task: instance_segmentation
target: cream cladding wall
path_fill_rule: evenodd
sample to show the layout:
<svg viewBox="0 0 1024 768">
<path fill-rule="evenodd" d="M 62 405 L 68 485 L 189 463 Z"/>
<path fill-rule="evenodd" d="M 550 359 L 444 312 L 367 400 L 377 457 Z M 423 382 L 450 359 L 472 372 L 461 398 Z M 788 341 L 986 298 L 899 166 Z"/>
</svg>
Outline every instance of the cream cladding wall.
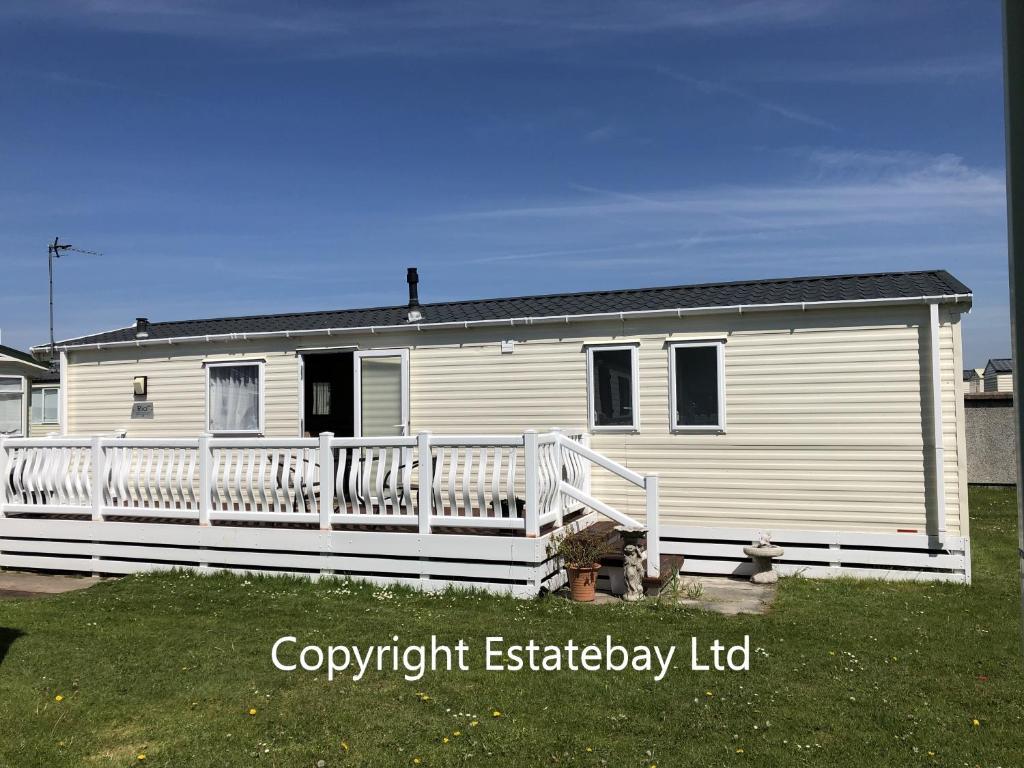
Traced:
<svg viewBox="0 0 1024 768">
<path fill-rule="evenodd" d="M 636 342 L 639 356 L 639 433 L 593 435 L 594 448 L 638 471 L 660 474 L 662 517 L 666 523 L 885 532 L 934 530 L 935 503 L 931 495 L 931 401 L 928 395 L 927 307 L 705 315 L 669 320 L 639 320 L 396 333 L 202 345 L 189 344 L 72 352 L 68 372 L 69 434 L 111 433 L 125 427 L 132 436 L 193 436 L 204 429 L 205 397 L 204 359 L 265 359 L 266 435 L 289 436 L 299 434 L 299 369 L 295 347 L 340 344 L 369 348 L 410 348 L 410 429 L 447 433 L 506 433 L 555 427 L 584 431 L 587 423 L 586 343 Z M 668 340 L 724 339 L 727 422 L 724 434 L 674 434 L 669 430 Z M 966 536 L 966 482 L 962 474 L 962 378 L 958 314 L 942 308 L 941 346 L 944 471 L 947 532 Z M 595 468 L 594 490 L 597 497 L 641 517 L 643 497 Z M 131 377 L 148 374 L 153 420 L 131 420 Z M 516 340 L 512 354 L 500 352 L 503 338 Z"/>
</svg>

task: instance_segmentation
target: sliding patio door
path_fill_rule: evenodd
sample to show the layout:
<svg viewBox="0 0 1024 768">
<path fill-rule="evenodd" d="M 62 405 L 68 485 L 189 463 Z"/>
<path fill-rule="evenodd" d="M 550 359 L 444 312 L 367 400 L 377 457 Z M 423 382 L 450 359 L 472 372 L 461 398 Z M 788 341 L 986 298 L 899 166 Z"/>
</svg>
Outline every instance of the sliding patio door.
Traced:
<svg viewBox="0 0 1024 768">
<path fill-rule="evenodd" d="M 408 350 L 373 350 L 356 352 L 354 371 L 355 431 L 358 437 L 395 436 L 408 435 L 409 423 L 409 365 Z"/>
</svg>

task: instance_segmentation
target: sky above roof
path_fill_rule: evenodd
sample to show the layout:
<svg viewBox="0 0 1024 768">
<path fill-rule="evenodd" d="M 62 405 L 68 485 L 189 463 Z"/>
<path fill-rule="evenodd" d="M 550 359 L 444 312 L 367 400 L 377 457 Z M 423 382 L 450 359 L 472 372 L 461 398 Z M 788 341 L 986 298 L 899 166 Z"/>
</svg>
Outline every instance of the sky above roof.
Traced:
<svg viewBox="0 0 1024 768">
<path fill-rule="evenodd" d="M 975 290 L 974 309 L 965 322 L 965 365 L 1009 354 L 999 3 L 866 2 L 862 0 L 641 0 L 629 3 L 523 0 L 506 4 L 458 2 L 277 3 L 260 0 L 8 0 L 0 6 L 0 326 L 3 343 L 24 348 L 47 340 L 46 245 L 54 236 L 103 256 L 68 253 L 55 264 L 57 338 L 130 325 L 137 315 L 157 320 L 388 305 L 405 300 L 405 266 L 419 266 L 421 300 L 432 301 L 817 274 L 946 268 Z"/>
</svg>

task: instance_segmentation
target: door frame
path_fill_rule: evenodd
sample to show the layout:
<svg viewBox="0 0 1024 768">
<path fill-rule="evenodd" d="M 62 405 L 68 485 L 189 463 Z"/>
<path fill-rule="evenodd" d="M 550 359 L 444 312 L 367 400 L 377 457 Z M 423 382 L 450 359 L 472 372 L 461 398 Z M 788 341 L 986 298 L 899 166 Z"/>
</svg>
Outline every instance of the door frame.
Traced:
<svg viewBox="0 0 1024 768">
<path fill-rule="evenodd" d="M 361 412 L 361 381 L 362 359 L 368 357 L 400 357 L 401 363 L 401 407 L 402 429 L 403 436 L 408 435 L 410 431 L 410 401 L 409 348 L 393 348 L 389 349 L 357 350 L 353 354 L 353 399 L 354 431 L 355 437 L 362 437 Z"/>
</svg>

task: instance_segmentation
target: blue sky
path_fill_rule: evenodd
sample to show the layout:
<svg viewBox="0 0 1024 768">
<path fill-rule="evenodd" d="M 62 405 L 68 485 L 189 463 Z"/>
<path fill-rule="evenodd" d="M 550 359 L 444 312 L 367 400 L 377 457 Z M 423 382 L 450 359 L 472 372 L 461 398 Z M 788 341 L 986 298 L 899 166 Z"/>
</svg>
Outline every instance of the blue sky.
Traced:
<svg viewBox="0 0 1024 768">
<path fill-rule="evenodd" d="M 638 0 L 627 2 L 521 0 L 504 4 L 456 1 L 325 3 L 224 0 L 6 0 L 0 8 L 0 322 L 4 343 L 23 347 L 46 341 L 46 243 L 56 236 L 103 256 L 68 255 L 57 264 L 57 336 L 129 325 L 138 314 L 154 320 L 391 304 L 405 301 L 404 267 L 418 264 L 425 301 L 781 276 L 945 267 L 975 289 L 975 307 L 965 324 L 966 361 L 973 366 L 1009 353 L 999 4 L 993 0 L 944 3 L 848 0 Z"/>
</svg>

